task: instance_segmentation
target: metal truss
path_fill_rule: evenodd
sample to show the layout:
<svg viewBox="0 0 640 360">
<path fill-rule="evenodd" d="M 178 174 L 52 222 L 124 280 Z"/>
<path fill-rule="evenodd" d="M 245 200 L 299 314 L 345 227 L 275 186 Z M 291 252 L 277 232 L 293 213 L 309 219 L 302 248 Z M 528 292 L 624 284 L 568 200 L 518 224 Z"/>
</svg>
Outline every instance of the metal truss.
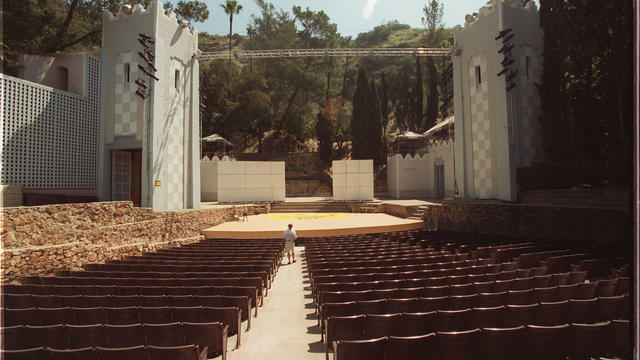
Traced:
<svg viewBox="0 0 640 360">
<path fill-rule="evenodd" d="M 262 50 L 238 50 L 231 53 L 227 51 L 207 52 L 203 52 L 197 55 L 198 60 L 246 59 L 257 58 L 276 58 L 299 57 L 364 57 L 362 56 L 384 57 L 421 56 L 422 57 L 430 56 L 435 57 L 452 55 L 452 48 L 332 48 L 330 49 L 284 49 Z"/>
</svg>

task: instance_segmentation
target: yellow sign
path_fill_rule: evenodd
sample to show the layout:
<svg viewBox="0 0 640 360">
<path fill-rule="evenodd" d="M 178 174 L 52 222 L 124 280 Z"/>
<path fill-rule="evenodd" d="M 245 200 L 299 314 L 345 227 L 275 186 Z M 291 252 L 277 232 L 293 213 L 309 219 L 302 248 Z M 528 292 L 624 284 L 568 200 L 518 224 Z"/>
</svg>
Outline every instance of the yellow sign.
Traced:
<svg viewBox="0 0 640 360">
<path fill-rule="evenodd" d="M 155 182 L 155 186 L 157 187 L 161 186 L 161 184 L 160 180 L 156 180 Z"/>
<path fill-rule="evenodd" d="M 346 213 L 286 213 L 282 214 L 274 213 L 269 215 L 269 220 L 306 220 L 329 219 L 343 219 L 347 218 Z"/>
</svg>

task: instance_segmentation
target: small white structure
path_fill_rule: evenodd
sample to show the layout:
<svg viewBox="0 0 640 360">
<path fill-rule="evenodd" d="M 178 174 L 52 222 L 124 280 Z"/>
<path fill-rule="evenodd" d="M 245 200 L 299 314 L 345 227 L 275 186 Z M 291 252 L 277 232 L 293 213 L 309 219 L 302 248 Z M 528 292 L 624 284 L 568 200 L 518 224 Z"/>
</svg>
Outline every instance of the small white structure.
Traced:
<svg viewBox="0 0 640 360">
<path fill-rule="evenodd" d="M 344 160 L 338 161 L 334 160 L 332 164 L 333 168 L 333 200 L 373 200 L 374 192 L 373 160 Z"/>
<path fill-rule="evenodd" d="M 207 158 L 201 160 L 201 171 L 202 201 L 237 202 L 260 201 L 285 201 L 285 162 L 232 161 L 225 156 L 222 161 L 215 157 L 211 161 Z"/>
<path fill-rule="evenodd" d="M 453 155 L 453 141 L 444 141 L 430 145 L 426 154 L 413 156 L 397 154 L 387 157 L 387 186 L 389 195 L 397 199 L 415 198 L 419 199 L 430 198 L 440 199 L 453 197 L 455 190 Z"/>
<path fill-rule="evenodd" d="M 539 25 L 539 15 L 535 3 L 531 0 L 524 8 L 521 1 L 496 0 L 492 9 L 482 7 L 476 17 L 469 15 L 464 27 L 457 26 L 454 31 L 454 42 L 455 54 L 452 58 L 454 73 L 455 141 L 455 170 L 456 182 L 462 198 L 517 200 L 516 170 L 520 167 L 530 165 L 536 158 L 539 147 L 539 129 L 537 123 L 540 105 L 535 83 L 539 81 L 542 70 L 542 31 Z M 505 39 L 508 44 L 511 62 L 505 62 L 511 71 L 499 76 L 504 68 Z M 501 32 L 510 29 L 508 35 L 496 39 Z M 505 78 L 513 74 L 511 82 Z"/>
</svg>

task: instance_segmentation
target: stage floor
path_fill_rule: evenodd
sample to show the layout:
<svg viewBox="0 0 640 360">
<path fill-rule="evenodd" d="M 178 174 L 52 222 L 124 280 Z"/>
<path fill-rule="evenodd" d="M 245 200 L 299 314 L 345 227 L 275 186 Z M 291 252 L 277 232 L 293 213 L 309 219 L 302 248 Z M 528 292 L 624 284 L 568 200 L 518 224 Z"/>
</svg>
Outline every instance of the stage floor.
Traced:
<svg viewBox="0 0 640 360">
<path fill-rule="evenodd" d="M 205 229 L 201 233 L 208 238 L 233 238 L 237 239 L 258 238 L 282 238 L 283 232 L 289 223 L 293 224 L 298 237 L 328 236 L 373 233 L 422 229 L 424 225 L 422 221 L 410 219 L 405 219 L 382 213 L 365 214 L 361 213 L 273 213 L 249 216 L 246 222 L 238 221 L 225 223 Z"/>
</svg>

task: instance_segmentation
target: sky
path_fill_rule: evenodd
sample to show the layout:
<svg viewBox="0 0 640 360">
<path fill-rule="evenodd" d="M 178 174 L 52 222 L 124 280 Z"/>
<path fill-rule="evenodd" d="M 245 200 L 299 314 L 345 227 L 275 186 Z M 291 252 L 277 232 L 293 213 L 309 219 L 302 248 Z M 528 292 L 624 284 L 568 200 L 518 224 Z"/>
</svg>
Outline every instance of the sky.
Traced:
<svg viewBox="0 0 640 360">
<path fill-rule="evenodd" d="M 356 37 L 358 33 L 370 31 L 376 26 L 392 20 L 397 20 L 412 27 L 423 27 L 421 20 L 423 7 L 428 0 L 271 0 L 275 7 L 291 13 L 291 8 L 295 5 L 316 11 L 323 10 L 338 27 L 338 32 L 344 36 Z M 443 0 L 444 6 L 444 22 L 446 27 L 452 27 L 464 23 L 465 14 L 476 12 L 488 1 L 484 0 Z M 206 32 L 210 34 L 228 35 L 229 27 L 229 19 L 219 4 L 226 2 L 223 0 L 201 0 L 207 4 L 210 12 L 209 19 L 204 23 L 193 24 L 199 32 Z M 233 29 L 234 33 L 245 35 L 247 25 L 251 24 L 251 14 L 259 15 L 259 11 L 253 0 L 237 0 L 243 7 L 241 12 L 234 16 Z"/>
</svg>

